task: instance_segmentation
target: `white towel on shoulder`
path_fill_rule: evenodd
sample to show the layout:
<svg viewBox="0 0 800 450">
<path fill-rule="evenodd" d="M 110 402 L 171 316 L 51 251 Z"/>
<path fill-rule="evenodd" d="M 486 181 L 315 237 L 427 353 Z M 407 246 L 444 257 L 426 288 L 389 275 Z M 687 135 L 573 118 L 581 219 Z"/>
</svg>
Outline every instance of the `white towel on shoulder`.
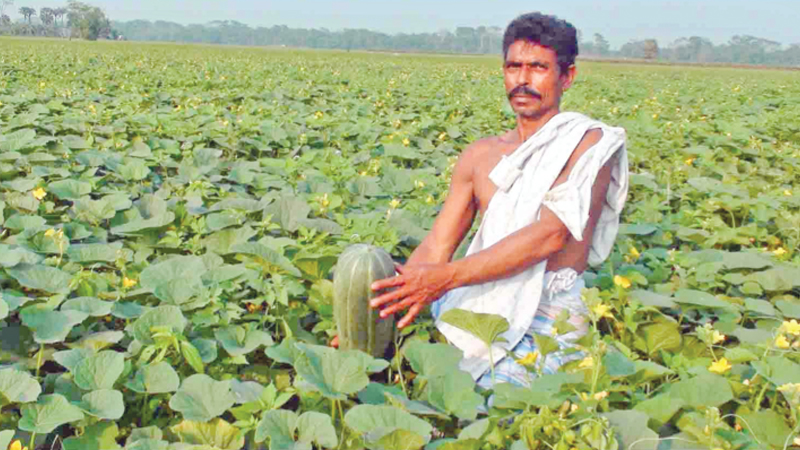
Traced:
<svg viewBox="0 0 800 450">
<path fill-rule="evenodd" d="M 612 180 L 593 237 L 589 259 L 590 264 L 599 264 L 610 254 L 619 226 L 619 217 L 626 200 L 628 189 L 628 162 L 625 147 L 625 131 L 621 128 L 612 127 L 578 113 L 564 112 L 555 116 L 511 154 L 502 158 L 489 176 L 498 188 L 490 202 L 477 232 L 467 251 L 467 256 L 485 249 L 518 230 L 538 220 L 541 206 L 545 205 L 561 220 L 576 239 L 581 240 L 589 217 L 592 187 L 601 168 L 615 154 L 620 153 L 612 170 Z M 509 320 L 510 329 L 502 335 L 508 341 L 493 346 L 492 355 L 495 363 L 499 362 L 521 339 L 530 326 L 538 307 L 546 264 L 545 260 L 512 277 L 451 290 L 435 303 L 433 308 L 437 327 L 448 340 L 464 352 L 461 368 L 477 379 L 490 368 L 488 349 L 482 342 L 469 333 L 438 320 L 439 315 L 452 308 L 460 308 L 475 312 L 497 314 Z M 566 182 L 550 189 L 587 131 L 596 128 L 604 131 L 600 141 L 583 154 L 571 171 Z"/>
</svg>

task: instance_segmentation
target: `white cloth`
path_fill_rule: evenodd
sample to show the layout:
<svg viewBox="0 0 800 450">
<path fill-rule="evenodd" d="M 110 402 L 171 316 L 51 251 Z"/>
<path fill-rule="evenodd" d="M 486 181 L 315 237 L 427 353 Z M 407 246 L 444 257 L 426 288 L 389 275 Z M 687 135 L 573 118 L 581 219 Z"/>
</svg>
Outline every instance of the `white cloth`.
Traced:
<svg viewBox="0 0 800 450">
<path fill-rule="evenodd" d="M 610 253 L 619 228 L 619 218 L 628 192 L 628 162 L 625 147 L 625 131 L 621 128 L 612 127 L 578 113 L 564 112 L 555 116 L 511 154 L 502 158 L 489 176 L 498 189 L 491 200 L 477 232 L 467 251 L 467 256 L 488 248 L 514 232 L 538 220 L 541 206 L 545 205 L 563 222 L 575 239 L 583 241 L 583 233 L 589 217 L 592 187 L 601 168 L 615 154 L 619 154 L 612 171 L 612 178 L 591 245 L 589 263 L 595 265 L 606 259 Z M 435 305 L 436 325 L 448 340 L 464 352 L 460 367 L 477 379 L 490 368 L 489 352 L 485 345 L 471 334 L 439 320 L 441 314 L 452 308 L 460 308 L 475 312 L 501 315 L 509 321 L 510 329 L 501 336 L 507 341 L 494 345 L 491 352 L 497 364 L 520 340 L 530 326 L 538 308 L 547 261 L 545 260 L 512 277 L 451 290 L 440 298 Z M 589 129 L 602 129 L 603 137 L 579 159 L 565 182 L 551 189 L 573 152 Z"/>
</svg>

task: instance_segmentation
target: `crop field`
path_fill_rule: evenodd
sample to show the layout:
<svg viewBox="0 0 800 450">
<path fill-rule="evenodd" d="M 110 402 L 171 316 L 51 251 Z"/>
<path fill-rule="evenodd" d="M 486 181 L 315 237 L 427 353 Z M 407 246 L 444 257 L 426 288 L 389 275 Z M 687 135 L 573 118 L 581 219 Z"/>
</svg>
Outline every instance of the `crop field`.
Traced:
<svg viewBox="0 0 800 450">
<path fill-rule="evenodd" d="M 632 185 L 616 247 L 608 262 L 585 273 L 592 331 L 578 344 L 588 357 L 567 365 L 557 374 L 537 376 L 555 340 L 540 335 L 541 353 L 524 359 L 534 379 L 529 389 L 500 384 L 491 392 L 477 388 L 468 374 L 457 370 L 460 351 L 443 343 L 427 314 L 402 332 L 384 359 L 327 346 L 334 333 L 332 271 L 343 248 L 360 241 L 382 247 L 401 263 L 422 240 L 445 199 L 452 169 L 461 151 L 473 141 L 515 126 L 504 96 L 500 58 L 379 54 L 201 46 L 0 39 L 0 431 L 0 448 L 182 450 L 295 449 L 492 450 L 785 449 L 800 445 L 800 88 L 796 72 L 590 63 L 579 63 L 579 81 L 565 96 L 563 107 L 627 129 Z"/>
</svg>

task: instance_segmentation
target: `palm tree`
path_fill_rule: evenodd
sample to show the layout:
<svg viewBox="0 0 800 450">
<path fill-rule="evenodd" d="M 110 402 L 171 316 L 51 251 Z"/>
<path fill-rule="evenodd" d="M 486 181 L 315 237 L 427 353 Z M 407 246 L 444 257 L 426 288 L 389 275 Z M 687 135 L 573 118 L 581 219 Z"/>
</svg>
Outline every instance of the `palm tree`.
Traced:
<svg viewBox="0 0 800 450">
<path fill-rule="evenodd" d="M 36 15 L 36 11 L 34 8 L 26 7 L 22 7 L 19 9 L 19 13 L 29 22 L 30 25 L 32 16 Z"/>
<path fill-rule="evenodd" d="M 53 25 L 55 20 L 55 12 L 52 8 L 44 7 L 39 10 L 39 15 L 44 25 Z"/>
<path fill-rule="evenodd" d="M 66 17 L 67 13 L 67 8 L 63 7 L 59 7 L 54 9 L 54 14 L 57 19 L 59 18 L 63 20 L 61 20 L 61 25 L 64 26 L 64 18 Z"/>
</svg>

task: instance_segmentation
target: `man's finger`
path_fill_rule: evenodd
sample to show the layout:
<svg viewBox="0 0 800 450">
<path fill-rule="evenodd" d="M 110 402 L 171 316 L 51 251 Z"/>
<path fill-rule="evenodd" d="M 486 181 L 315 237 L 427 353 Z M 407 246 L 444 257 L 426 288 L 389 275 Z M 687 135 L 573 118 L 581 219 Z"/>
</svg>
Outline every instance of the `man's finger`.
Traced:
<svg viewBox="0 0 800 450">
<path fill-rule="evenodd" d="M 385 318 L 391 315 L 399 312 L 415 304 L 418 300 L 414 297 L 410 297 L 403 300 L 381 309 L 380 314 L 380 318 Z"/>
<path fill-rule="evenodd" d="M 402 275 L 395 276 L 374 281 L 370 286 L 373 291 L 379 291 L 386 288 L 395 287 L 403 284 L 405 281 Z"/>
<path fill-rule="evenodd" d="M 408 312 L 398 323 L 398 329 L 402 329 L 412 323 L 416 317 L 421 311 L 424 306 L 423 304 L 418 303 L 413 305 L 412 305 Z"/>
<path fill-rule="evenodd" d="M 403 298 L 410 294 L 408 290 L 404 288 L 398 288 L 398 289 L 385 293 L 375 298 L 370 301 L 369 306 L 374 309 L 379 308 L 387 304 Z"/>
<path fill-rule="evenodd" d="M 395 269 L 399 274 L 403 274 L 404 270 L 404 266 L 399 263 L 395 262 L 394 265 L 395 265 Z"/>
</svg>

